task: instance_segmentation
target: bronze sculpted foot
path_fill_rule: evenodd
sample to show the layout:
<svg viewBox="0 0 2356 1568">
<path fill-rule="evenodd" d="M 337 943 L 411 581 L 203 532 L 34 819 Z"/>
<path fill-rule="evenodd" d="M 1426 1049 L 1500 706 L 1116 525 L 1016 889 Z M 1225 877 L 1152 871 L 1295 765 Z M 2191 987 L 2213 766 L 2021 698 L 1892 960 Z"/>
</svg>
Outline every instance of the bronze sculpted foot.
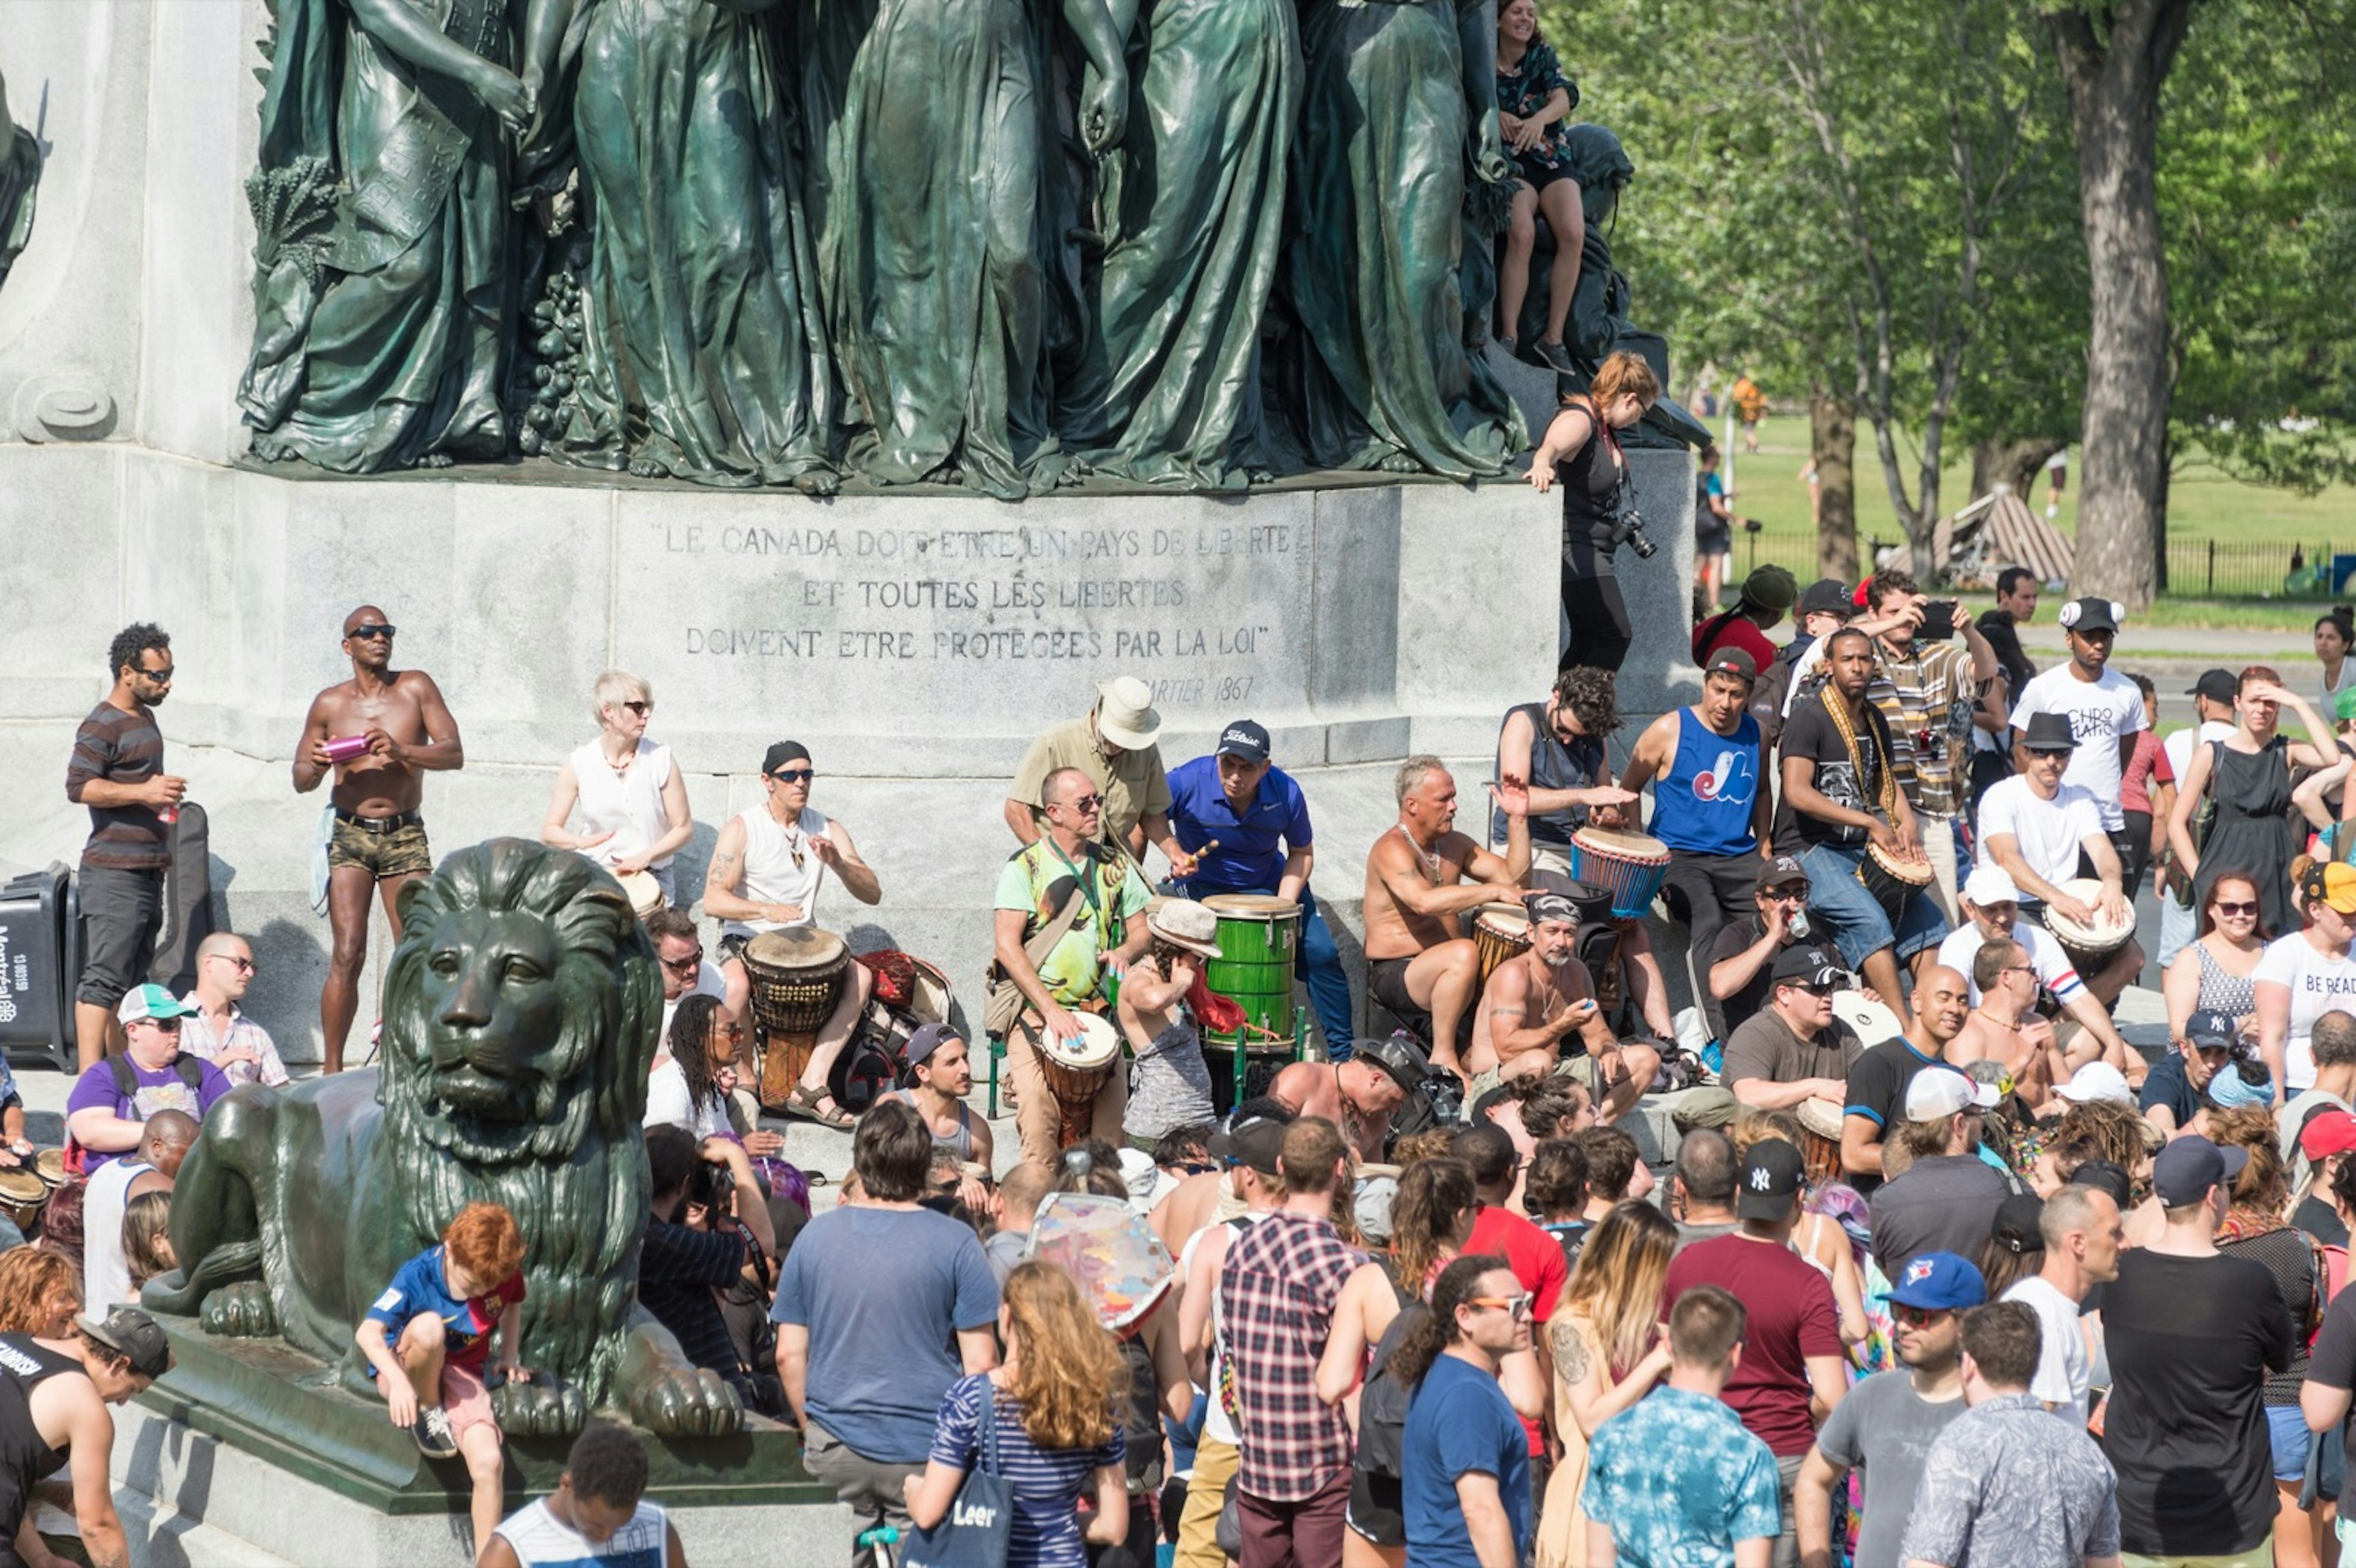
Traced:
<svg viewBox="0 0 2356 1568">
<path fill-rule="evenodd" d="M 257 1279 L 230 1284 L 212 1292 L 203 1302 L 199 1320 L 207 1333 L 231 1338 L 260 1338 L 276 1335 L 279 1325 L 264 1283 Z"/>
<path fill-rule="evenodd" d="M 531 1382 L 519 1382 L 510 1380 L 491 1392 L 492 1406 L 501 1430 L 511 1435 L 562 1436 L 575 1434 L 585 1424 L 588 1411 L 578 1389 L 555 1378 L 553 1374 L 535 1371 Z"/>
<path fill-rule="evenodd" d="M 673 1335 L 649 1318 L 643 1317 L 630 1328 L 616 1381 L 615 1395 L 639 1425 L 664 1436 L 712 1436 L 731 1435 L 742 1429 L 744 1412 L 737 1392 L 715 1373 L 689 1363 Z"/>
</svg>

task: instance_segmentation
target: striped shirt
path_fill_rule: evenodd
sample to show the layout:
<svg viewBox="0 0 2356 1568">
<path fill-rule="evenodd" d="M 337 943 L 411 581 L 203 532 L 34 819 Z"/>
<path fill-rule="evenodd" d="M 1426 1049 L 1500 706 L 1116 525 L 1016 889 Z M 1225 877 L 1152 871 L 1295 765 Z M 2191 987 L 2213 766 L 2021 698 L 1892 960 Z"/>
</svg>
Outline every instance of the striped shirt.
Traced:
<svg viewBox="0 0 2356 1568">
<path fill-rule="evenodd" d="M 1117 1420 L 1106 1443 L 1085 1447 L 1055 1449 L 1039 1447 L 1023 1427 L 1023 1405 L 1003 1389 L 991 1391 L 995 1451 L 991 1472 L 1006 1481 L 1014 1498 L 1007 1562 L 1039 1568 L 1086 1568 L 1087 1556 L 1076 1505 L 1084 1492 L 1093 1497 L 1090 1477 L 1098 1468 L 1124 1466 L 1128 1443 Z M 969 1474 L 982 1463 L 981 1403 L 988 1373 L 962 1377 L 943 1394 L 928 1458 Z"/>
<path fill-rule="evenodd" d="M 525 1568 L 666 1568 L 668 1531 L 667 1515 L 662 1506 L 642 1499 L 631 1519 L 606 1541 L 593 1543 L 574 1529 L 555 1519 L 544 1499 L 530 1503 L 498 1526 L 496 1534 L 505 1539 Z"/>
<path fill-rule="evenodd" d="M 1888 720 L 1895 743 L 1894 772 L 1910 805 L 1917 811 L 1944 816 L 1956 815 L 1962 792 L 1958 781 L 1968 753 L 1976 687 L 1972 677 L 1972 655 L 1956 644 L 1916 642 L 1911 658 L 1896 655 L 1887 644 L 1877 640 L 1875 670 L 1865 695 Z"/>
<path fill-rule="evenodd" d="M 1236 1419 L 1240 1436 L 1239 1486 L 1257 1499 L 1280 1503 L 1308 1499 L 1352 1464 L 1353 1444 L 1346 1413 L 1319 1399 L 1313 1382 L 1343 1284 L 1365 1257 L 1342 1242 L 1330 1221 L 1280 1210 L 1229 1242 L 1219 1285 L 1219 1328 L 1232 1370 Z"/>
<path fill-rule="evenodd" d="M 102 701 L 77 729 L 66 781 L 68 799 L 81 804 L 85 785 L 96 779 L 125 785 L 138 785 L 163 773 L 164 745 L 152 711 L 144 706 L 130 713 Z M 84 868 L 133 870 L 162 869 L 170 863 L 170 828 L 158 818 L 154 808 L 143 805 L 104 808 L 91 805 L 91 831 L 80 859 Z"/>
<path fill-rule="evenodd" d="M 242 1061 L 220 1069 L 231 1086 L 258 1082 L 271 1087 L 284 1087 L 291 1078 L 268 1032 L 233 1003 L 230 1006 L 230 1021 L 226 1033 L 215 1035 L 209 1018 L 201 1010 L 198 996 L 192 991 L 183 998 L 184 1005 L 198 1009 L 185 1016 L 181 1035 L 181 1049 L 216 1064 L 222 1052 L 240 1047 L 252 1048 L 258 1061 L 251 1062 Z"/>
</svg>

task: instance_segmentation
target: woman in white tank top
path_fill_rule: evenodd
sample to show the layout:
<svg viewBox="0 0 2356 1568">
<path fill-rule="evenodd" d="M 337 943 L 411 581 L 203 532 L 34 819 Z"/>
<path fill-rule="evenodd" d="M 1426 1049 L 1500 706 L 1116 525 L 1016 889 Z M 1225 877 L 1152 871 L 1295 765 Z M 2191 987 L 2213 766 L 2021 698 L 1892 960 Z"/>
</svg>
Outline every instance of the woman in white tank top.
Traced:
<svg viewBox="0 0 2356 1568">
<path fill-rule="evenodd" d="M 609 669 L 597 677 L 593 704 L 600 729 L 600 736 L 571 752 L 560 771 L 540 837 L 549 847 L 576 850 L 619 874 L 645 869 L 658 880 L 667 904 L 680 903 L 671 870 L 674 856 L 692 834 L 692 821 L 684 783 L 669 748 L 645 739 L 653 706 L 649 686 L 637 676 Z M 577 834 L 566 827 L 577 805 L 583 824 Z"/>
</svg>

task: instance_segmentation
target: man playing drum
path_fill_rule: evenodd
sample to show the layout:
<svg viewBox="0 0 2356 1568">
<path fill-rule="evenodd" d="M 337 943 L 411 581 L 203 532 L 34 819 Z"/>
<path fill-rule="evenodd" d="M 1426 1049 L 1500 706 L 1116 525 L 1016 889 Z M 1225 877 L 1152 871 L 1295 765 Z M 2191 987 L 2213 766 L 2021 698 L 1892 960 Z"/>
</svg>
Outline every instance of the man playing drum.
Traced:
<svg viewBox="0 0 2356 1568">
<path fill-rule="evenodd" d="M 1848 976 L 1820 948 L 1796 946 L 1776 959 L 1769 1004 L 1736 1030 L 1725 1048 L 1724 1083 L 1741 1104 L 1759 1109 L 1790 1109 L 1810 1100 L 1828 1101 L 1837 1110 L 1847 1095 L 1847 1079 L 1862 1049 L 1855 1032 L 1834 1014 L 1831 997 L 1847 985 Z"/>
<path fill-rule="evenodd" d="M 1927 890 L 1928 876 L 1911 807 L 1896 784 L 1893 740 L 1883 714 L 1865 699 L 1874 666 L 1871 640 L 1856 628 L 1844 628 L 1825 638 L 1827 681 L 1817 693 L 1794 706 L 1782 740 L 1781 795 L 1774 837 L 1776 844 L 1798 855 L 1810 878 L 1811 922 L 1827 929 L 1845 960 L 1893 1010 L 1902 1007 L 1899 962 L 1915 960 L 1935 948 L 1948 928 L 1926 890 L 1907 898 L 1896 922 L 1860 878 L 1870 850 L 1878 850 L 1899 867 L 1914 869 Z"/>
<path fill-rule="evenodd" d="M 1969 976 L 1977 955 L 1985 944 L 2001 939 L 2015 942 L 2025 950 L 2037 981 L 2080 1025 L 2087 1040 L 2072 1053 L 2076 1061 L 2099 1056 L 2138 1080 L 2142 1075 L 2141 1056 L 2130 1057 L 2103 1002 L 2087 987 L 2056 938 L 2034 924 L 2019 922 L 2019 889 L 2000 864 L 1977 865 L 1964 882 L 1960 900 L 1966 922 L 1940 944 L 1938 962 Z M 1969 999 L 1975 1007 L 1982 1000 L 1980 987 L 1973 986 Z"/>
<path fill-rule="evenodd" d="M 2076 749 L 2069 718 L 2061 713 L 2041 712 L 2029 716 L 2017 746 L 2018 775 L 1991 787 L 1982 801 L 1978 821 L 1978 864 L 2002 867 L 2017 887 L 2020 915 L 2053 929 L 2047 912 L 2087 931 L 2115 931 L 2134 926 L 2133 908 L 2123 891 L 2123 864 L 2103 823 L 2100 805 L 2087 788 L 2062 781 Z M 2087 987 L 2106 1008 L 2140 973 L 2145 960 L 2142 949 L 2130 934 L 2096 965 L 2080 962 L 2077 968 Z M 2091 901 L 2074 896 L 2062 885 L 2078 879 L 2082 858 L 2102 885 L 2099 897 Z"/>
<path fill-rule="evenodd" d="M 1405 1023 L 1430 1014 L 1432 1064 L 1463 1079 L 1466 1075 L 1458 1056 L 1459 1029 L 1474 1003 L 1479 981 L 1479 951 L 1460 917 L 1494 901 L 1519 901 L 1530 863 L 1526 783 L 1520 775 L 1504 774 L 1491 791 L 1508 818 L 1507 852 L 1502 859 L 1453 827 L 1457 808 L 1456 783 L 1438 757 L 1419 753 L 1403 762 L 1395 779 L 1400 816 L 1368 854 L 1363 908 L 1369 994 Z"/>
<path fill-rule="evenodd" d="M 1023 1159 L 1053 1168 L 1058 1157 L 1065 1107 L 1052 1090 L 1041 1057 L 1042 1042 L 1076 1042 L 1086 1037 L 1075 1012 L 1104 1013 L 1106 973 L 1117 974 L 1145 949 L 1149 938 L 1144 913 L 1150 892 L 1131 860 L 1101 843 L 1102 793 L 1087 771 L 1070 766 L 1049 773 L 1041 791 L 1046 832 L 1004 863 L 993 898 L 997 973 L 1020 994 L 1023 1008 L 1006 1036 L 1006 1058 L 1019 1101 L 1015 1117 Z M 1094 1136 L 1119 1147 L 1128 1093 L 1116 1047 L 1083 1122 Z M 1061 919 L 1067 929 L 1034 959 L 1031 950 Z"/>
<path fill-rule="evenodd" d="M 1590 978 L 1575 954 L 1579 926 L 1578 907 L 1565 895 L 1542 890 L 1523 900 L 1528 917 L 1529 947 L 1493 970 L 1484 987 L 1465 1061 L 1472 1074 L 1470 1094 L 1473 1099 L 1507 1080 L 1564 1071 L 1586 1083 L 1600 1103 L 1599 1116 L 1608 1125 L 1628 1112 L 1651 1084 L 1660 1056 L 1651 1045 L 1616 1040 L 1595 1004 Z M 1585 1049 L 1566 1060 L 1562 1047 L 1575 1034 Z"/>
<path fill-rule="evenodd" d="M 1350 1061 L 1336 1063 L 1294 1062 L 1273 1079 L 1268 1093 L 1292 1115 L 1323 1117 L 1336 1125 L 1362 1164 L 1385 1161 L 1392 1115 L 1422 1084 L 1429 1072 L 1428 1058 L 1411 1035 L 1395 1034 L 1367 1042 Z"/>
<path fill-rule="evenodd" d="M 814 926 L 816 900 L 829 868 L 861 903 L 875 905 L 882 898 L 879 879 L 860 857 L 845 826 L 809 806 L 815 770 L 806 746 L 785 740 L 768 746 L 761 767 L 766 801 L 731 818 L 721 829 L 706 874 L 704 911 L 723 923 L 719 953 L 728 1009 L 745 1017 L 752 984 L 742 956 L 746 946 L 763 933 Z M 831 1098 L 828 1078 L 864 1012 L 873 987 L 873 973 L 855 960 L 849 964 L 840 995 L 818 1030 L 811 1055 L 785 1107 L 786 1113 L 841 1129 L 853 1121 Z"/>
<path fill-rule="evenodd" d="M 1762 855 L 1772 837 L 1774 806 L 1767 754 L 1758 721 L 1746 711 L 1758 671 L 1751 655 L 1739 647 L 1714 651 L 1705 670 L 1701 702 L 1661 716 L 1644 731 L 1632 754 L 1622 784 L 1634 795 L 1654 784 L 1654 807 L 1649 831 L 1669 848 L 1670 862 L 1663 891 L 1671 912 L 1689 925 L 1691 952 L 1711 955 L 1720 929 L 1751 914 Z"/>
<path fill-rule="evenodd" d="M 1271 764 L 1269 733 L 1254 720 L 1238 720 L 1224 729 L 1214 755 L 1190 760 L 1170 773 L 1170 816 L 1176 841 L 1195 863 L 1180 887 L 1186 897 L 1200 900 L 1220 894 L 1258 893 L 1300 904 L 1299 952 L 1320 1030 L 1331 1060 L 1347 1059 L 1354 1040 L 1351 987 L 1334 941 L 1309 886 L 1313 859 L 1311 821 L 1303 793 L 1294 778 Z"/>
</svg>

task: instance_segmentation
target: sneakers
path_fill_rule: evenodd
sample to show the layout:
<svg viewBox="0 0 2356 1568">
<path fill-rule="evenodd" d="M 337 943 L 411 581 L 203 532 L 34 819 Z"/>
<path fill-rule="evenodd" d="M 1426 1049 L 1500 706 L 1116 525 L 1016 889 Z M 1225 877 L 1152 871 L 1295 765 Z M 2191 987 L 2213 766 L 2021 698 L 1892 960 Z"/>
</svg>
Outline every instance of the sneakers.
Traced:
<svg viewBox="0 0 2356 1568">
<path fill-rule="evenodd" d="M 438 1405 L 422 1409 L 411 1428 L 412 1437 L 422 1454 L 433 1458 L 449 1458 L 457 1456 L 459 1449 L 446 1414 Z"/>
<path fill-rule="evenodd" d="M 1540 339 L 1534 346 L 1537 355 L 1547 365 L 1560 374 L 1573 374 L 1576 368 L 1570 358 L 1563 343 Z"/>
</svg>

